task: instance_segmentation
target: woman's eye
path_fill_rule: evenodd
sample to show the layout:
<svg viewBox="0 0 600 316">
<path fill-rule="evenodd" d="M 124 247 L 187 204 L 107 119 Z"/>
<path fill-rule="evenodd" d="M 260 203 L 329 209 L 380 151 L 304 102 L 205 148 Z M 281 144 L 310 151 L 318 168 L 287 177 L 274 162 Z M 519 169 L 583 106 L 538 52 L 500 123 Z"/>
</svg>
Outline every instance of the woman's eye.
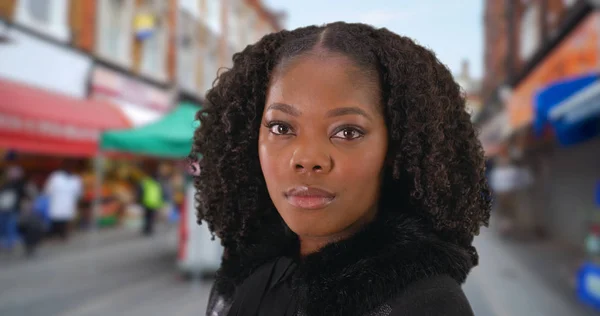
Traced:
<svg viewBox="0 0 600 316">
<path fill-rule="evenodd" d="M 354 128 L 344 128 L 336 133 L 333 137 L 342 139 L 347 140 L 353 140 L 361 137 L 365 134 L 360 131 Z"/>
<path fill-rule="evenodd" d="M 286 135 L 290 133 L 290 129 L 289 126 L 279 123 L 275 123 L 268 126 L 271 133 L 278 135 Z"/>
</svg>

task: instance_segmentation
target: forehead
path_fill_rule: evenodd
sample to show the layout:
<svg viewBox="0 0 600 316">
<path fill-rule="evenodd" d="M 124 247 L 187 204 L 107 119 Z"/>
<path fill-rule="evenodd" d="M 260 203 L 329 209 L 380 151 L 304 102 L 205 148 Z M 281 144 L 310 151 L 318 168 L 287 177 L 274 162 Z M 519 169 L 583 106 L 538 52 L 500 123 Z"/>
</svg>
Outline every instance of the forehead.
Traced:
<svg viewBox="0 0 600 316">
<path fill-rule="evenodd" d="M 360 68 L 347 56 L 330 54 L 326 55 L 310 54 L 295 58 L 281 65 L 273 75 L 267 97 L 267 102 L 281 102 L 290 104 L 298 107 L 302 107 L 319 105 L 319 108 L 327 108 L 344 105 L 361 105 L 373 107 L 369 110 L 379 110 L 381 95 L 378 83 L 372 72 Z"/>
</svg>

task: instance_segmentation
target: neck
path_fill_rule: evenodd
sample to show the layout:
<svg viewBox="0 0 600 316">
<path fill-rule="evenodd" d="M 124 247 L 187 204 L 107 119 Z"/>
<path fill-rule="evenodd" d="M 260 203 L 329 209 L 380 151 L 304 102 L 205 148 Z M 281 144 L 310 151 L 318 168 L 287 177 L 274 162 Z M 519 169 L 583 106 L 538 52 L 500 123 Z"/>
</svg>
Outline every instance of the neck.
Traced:
<svg viewBox="0 0 600 316">
<path fill-rule="evenodd" d="M 303 257 L 317 252 L 321 249 L 329 244 L 344 240 L 352 236 L 374 220 L 377 214 L 377 208 L 375 207 L 369 211 L 361 218 L 348 227 L 337 233 L 326 236 L 299 236 L 300 246 L 300 255 Z"/>
</svg>

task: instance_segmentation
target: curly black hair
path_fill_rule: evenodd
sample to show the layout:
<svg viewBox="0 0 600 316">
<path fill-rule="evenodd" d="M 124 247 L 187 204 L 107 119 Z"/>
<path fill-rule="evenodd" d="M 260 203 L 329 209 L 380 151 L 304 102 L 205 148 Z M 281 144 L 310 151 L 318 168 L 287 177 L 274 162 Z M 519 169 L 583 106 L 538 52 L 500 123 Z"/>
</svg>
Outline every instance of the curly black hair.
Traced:
<svg viewBox="0 0 600 316">
<path fill-rule="evenodd" d="M 206 221 L 210 230 L 218 236 L 226 249 L 235 249 L 257 239 L 268 223 L 279 223 L 281 219 L 269 197 L 259 161 L 258 148 L 258 136 L 269 83 L 273 73 L 279 65 L 316 48 L 347 56 L 368 74 L 374 74 L 381 88 L 385 117 L 389 135 L 388 156 L 390 163 L 383 185 L 384 205 L 398 212 L 410 211 L 429 222 L 432 230 L 442 238 L 462 246 L 470 252 L 476 266 L 478 254 L 470 244 L 482 225 L 488 226 L 491 203 L 489 190 L 484 173 L 484 153 L 465 107 L 465 97 L 449 70 L 436 57 L 434 53 L 406 37 L 400 36 L 384 28 L 376 28 L 364 24 L 338 22 L 319 26 L 311 26 L 269 34 L 256 43 L 233 55 L 233 67 L 220 74 L 206 96 L 206 104 L 196 117 L 202 124 L 195 132 L 190 160 L 199 164 L 203 174 L 195 178 L 199 222 Z M 286 233 L 283 229 L 274 234 Z"/>
</svg>

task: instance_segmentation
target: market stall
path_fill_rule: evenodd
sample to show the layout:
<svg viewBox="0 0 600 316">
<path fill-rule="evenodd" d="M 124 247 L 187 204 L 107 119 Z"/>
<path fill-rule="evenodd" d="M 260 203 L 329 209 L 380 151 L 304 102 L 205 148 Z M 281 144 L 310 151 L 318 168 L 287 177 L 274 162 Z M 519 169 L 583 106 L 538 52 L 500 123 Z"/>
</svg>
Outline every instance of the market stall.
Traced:
<svg viewBox="0 0 600 316">
<path fill-rule="evenodd" d="M 195 126 L 194 121 L 195 115 L 199 108 L 193 104 L 184 103 L 177 106 L 177 108 L 158 121 L 144 126 L 127 130 L 108 131 L 104 133 L 101 138 L 100 145 L 101 150 L 105 152 L 114 152 L 127 153 L 166 158 L 179 158 L 186 157 L 191 150 L 192 138 Z"/>
<path fill-rule="evenodd" d="M 0 77 L 0 146 L 4 153 L 4 159 L 0 164 L 0 168 L 7 164 L 16 164 L 24 169 L 25 173 L 40 192 L 48 175 L 61 167 L 64 161 L 78 165 L 76 169 L 84 175 L 84 198 L 94 192 L 93 180 L 89 181 L 85 174 L 92 170 L 92 159 L 98 154 L 98 144 L 101 133 L 106 130 L 116 130 L 129 128 L 131 124 L 121 111 L 110 103 L 86 99 L 7 79 Z M 83 204 L 78 213 L 78 222 L 83 223 L 89 210 Z"/>
<path fill-rule="evenodd" d="M 128 130 L 110 131 L 103 133 L 100 143 L 101 150 L 105 154 L 125 153 L 170 160 L 176 162 L 188 156 L 191 150 L 193 134 L 198 122 L 194 120 L 199 107 L 189 103 L 181 103 L 171 112 L 158 121 L 144 126 Z M 178 264 L 182 272 L 194 274 L 212 272 L 218 267 L 222 250 L 219 243 L 211 240 L 211 236 L 206 225 L 199 226 L 196 222 L 194 200 L 194 190 L 189 176 L 188 175 L 182 190 L 184 198 L 180 207 Z"/>
</svg>

